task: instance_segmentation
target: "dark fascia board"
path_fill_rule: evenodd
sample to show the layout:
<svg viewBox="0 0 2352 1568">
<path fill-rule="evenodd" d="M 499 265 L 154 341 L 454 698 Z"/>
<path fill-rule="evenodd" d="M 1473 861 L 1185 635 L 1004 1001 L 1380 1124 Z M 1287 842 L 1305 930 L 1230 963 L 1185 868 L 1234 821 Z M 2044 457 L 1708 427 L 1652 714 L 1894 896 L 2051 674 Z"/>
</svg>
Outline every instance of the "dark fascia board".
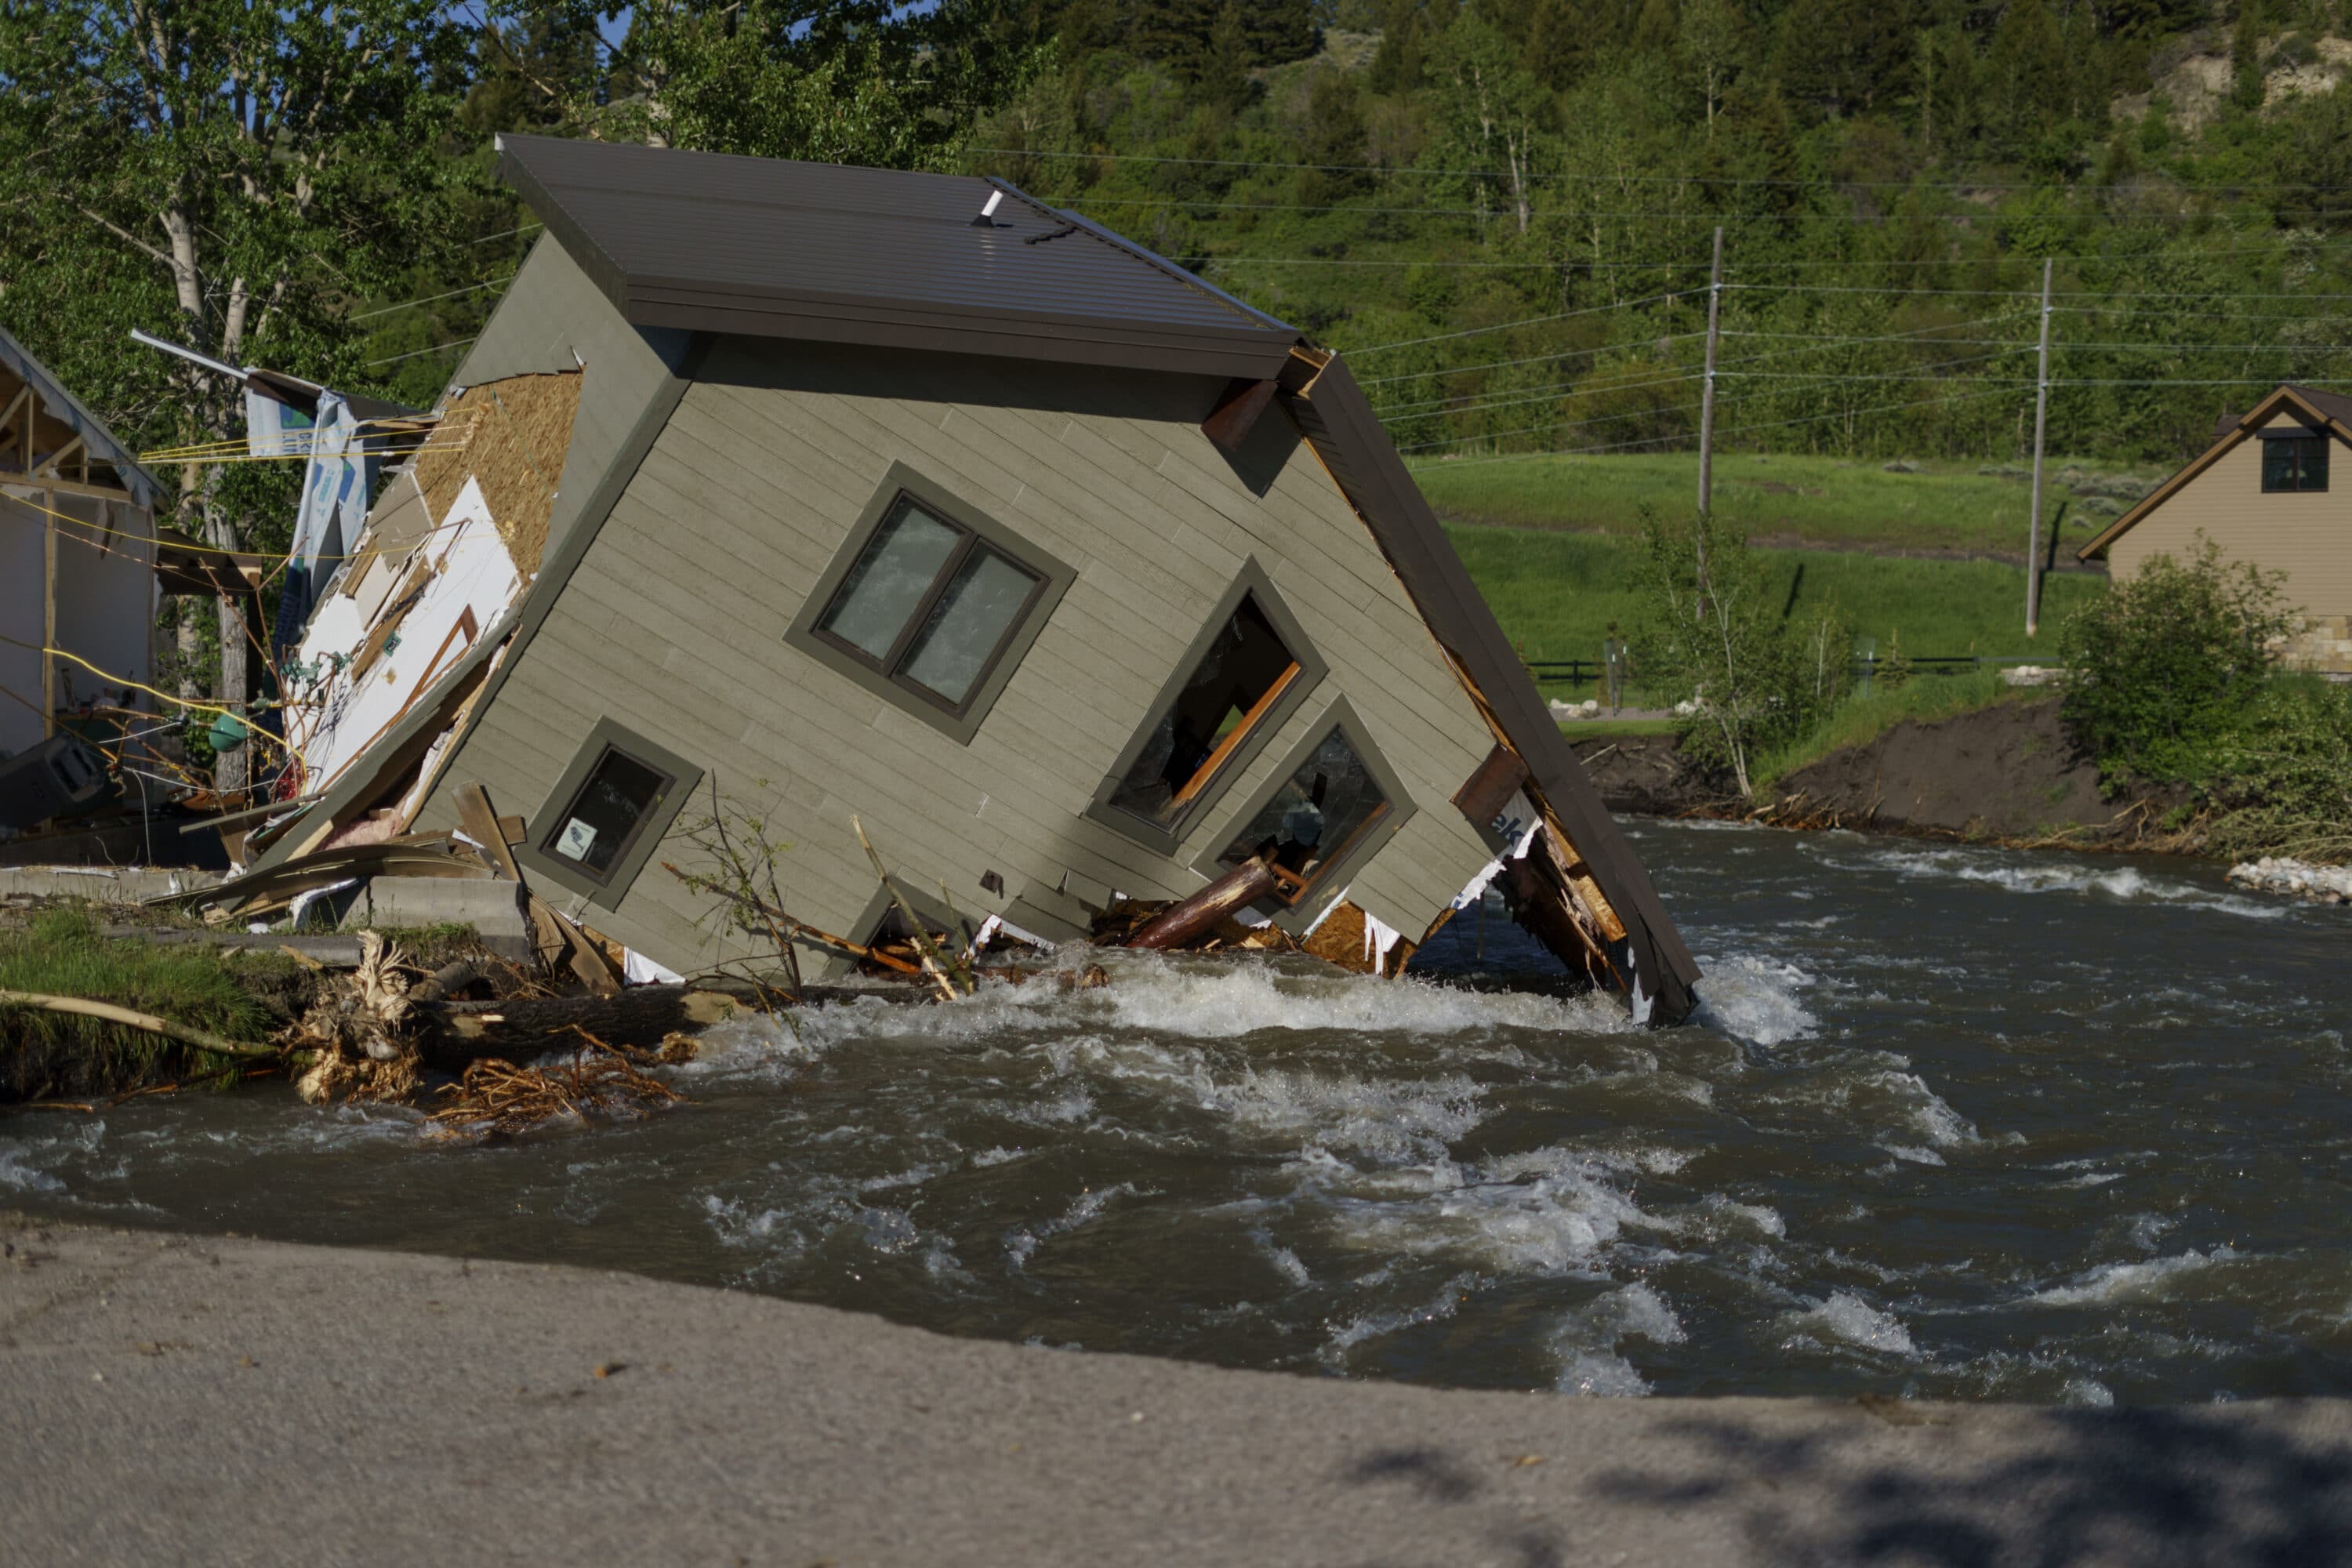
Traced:
<svg viewBox="0 0 2352 1568">
<path fill-rule="evenodd" d="M 905 312 L 865 312 L 834 315 L 635 299 L 621 307 L 633 324 L 742 336 L 793 339 L 1225 377 L 1261 378 L 1273 375 L 1289 352 L 1289 342 L 1267 343 L 1143 334 L 1128 325 L 1091 335 L 1004 329 L 1002 323 L 971 317 L 929 325 Z"/>
<path fill-rule="evenodd" d="M 1268 326 L 1192 324 L 1093 317 L 1083 313 L 904 301 L 891 297 L 795 288 L 751 286 L 719 288 L 696 280 L 640 272 L 628 278 L 632 308 L 667 306 L 898 321 L 939 331 L 970 330 L 976 326 L 1073 340 L 1201 342 L 1257 347 L 1280 358 L 1297 339 L 1296 331 L 1276 323 Z"/>
<path fill-rule="evenodd" d="M 1255 557 L 1251 556 L 1227 589 L 1146 712 L 1146 716 L 1097 788 L 1085 815 L 1158 853 L 1173 857 L 1188 833 L 1209 816 L 1215 805 L 1328 675 L 1327 665 Z M 1169 829 L 1161 829 L 1110 804 L 1110 797 L 1243 600 L 1253 594 L 1300 667 L 1300 675 L 1214 777 Z"/>
<path fill-rule="evenodd" d="M 786 644 L 962 744 L 969 745 L 1077 574 L 1077 571 L 904 462 L 894 460 L 844 542 L 782 635 Z M 1021 624 L 961 715 L 955 714 L 898 686 L 883 674 L 816 635 L 816 626 L 884 516 L 901 494 L 908 495 L 997 547 L 1023 565 L 1045 575 L 1045 584 L 1024 616 Z"/>
<path fill-rule="evenodd" d="M 550 880 L 610 910 L 617 908 L 704 775 L 701 767 L 606 716 L 594 725 L 540 808 L 529 818 L 525 840 L 514 849 L 517 858 L 535 879 Z M 557 816 L 570 805 L 607 746 L 660 768 L 672 780 L 669 788 L 639 826 L 625 852 L 601 882 L 542 847 L 553 831 Z"/>
<path fill-rule="evenodd" d="M 1306 896 L 1296 905 L 1269 898 L 1253 907 L 1296 937 L 1329 907 L 1420 809 L 1344 694 L 1328 703 L 1269 776 L 1206 842 L 1192 862 L 1192 869 L 1213 879 L 1232 869 L 1218 858 L 1242 828 L 1262 811 L 1307 761 L 1335 727 L 1344 731 L 1390 804 L 1387 813 L 1339 858 L 1319 870 Z"/>
<path fill-rule="evenodd" d="M 1676 931 L 1645 870 L 1592 784 L 1345 363 L 1334 356 L 1299 387 L 1285 395 L 1294 416 L 1373 534 L 1425 620 L 1484 698 L 1627 930 L 1638 982 L 1652 1002 L 1654 1022 L 1678 1022 L 1695 1005 L 1698 966 Z"/>
</svg>

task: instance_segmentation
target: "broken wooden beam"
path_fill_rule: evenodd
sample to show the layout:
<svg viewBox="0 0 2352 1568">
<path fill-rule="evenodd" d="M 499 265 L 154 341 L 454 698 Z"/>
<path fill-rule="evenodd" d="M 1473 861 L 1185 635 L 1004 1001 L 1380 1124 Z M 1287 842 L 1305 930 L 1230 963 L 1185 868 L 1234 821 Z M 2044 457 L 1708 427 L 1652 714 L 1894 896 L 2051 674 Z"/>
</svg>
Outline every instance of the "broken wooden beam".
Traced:
<svg viewBox="0 0 2352 1568">
<path fill-rule="evenodd" d="M 1135 931 L 1127 943 L 1130 947 L 1162 950 L 1181 948 L 1204 937 L 1239 911 L 1273 892 L 1276 882 L 1270 862 L 1262 856 L 1250 860 L 1153 917 Z"/>
</svg>

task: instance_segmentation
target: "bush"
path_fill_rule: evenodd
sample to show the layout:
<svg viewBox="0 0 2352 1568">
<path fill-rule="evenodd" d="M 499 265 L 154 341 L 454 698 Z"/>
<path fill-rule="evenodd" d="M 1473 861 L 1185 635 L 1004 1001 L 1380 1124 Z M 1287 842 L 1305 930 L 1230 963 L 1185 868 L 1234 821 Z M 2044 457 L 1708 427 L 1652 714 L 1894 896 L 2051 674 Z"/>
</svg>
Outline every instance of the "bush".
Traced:
<svg viewBox="0 0 2352 1568">
<path fill-rule="evenodd" d="M 1836 704 L 1845 686 L 1849 637 L 1832 608 L 1801 621 L 1791 618 L 1789 596 L 1775 591 L 1770 574 L 1748 546 L 1744 530 L 1699 512 L 1688 526 L 1668 526 L 1646 507 L 1643 511 L 1640 577 L 1646 619 L 1636 633 L 1637 658 L 1650 689 L 1666 701 L 1696 704 L 1680 732 L 1683 750 L 1697 761 L 1729 771 L 1742 795 L 1753 795 L 1757 758 L 1807 733 Z"/>
<path fill-rule="evenodd" d="M 2218 779 L 2207 794 L 2217 813 L 2206 835 L 2212 850 L 2233 857 L 2284 855 L 2312 861 L 2340 863 L 2352 858 L 2352 688 L 2311 677 L 2281 677 L 2273 679 L 2247 708 L 2218 748 Z"/>
<path fill-rule="evenodd" d="M 2293 618 L 2281 592 L 2284 575 L 2225 558 L 2219 545 L 2200 532 L 2186 561 L 2154 555 L 2135 576 L 2080 607 L 2063 625 L 2059 647 L 2069 674 L 2063 710 L 2067 721 L 2112 780 L 2206 783 L 2224 771 L 2221 750 L 2278 665 L 2275 646 L 2292 627 Z"/>
</svg>

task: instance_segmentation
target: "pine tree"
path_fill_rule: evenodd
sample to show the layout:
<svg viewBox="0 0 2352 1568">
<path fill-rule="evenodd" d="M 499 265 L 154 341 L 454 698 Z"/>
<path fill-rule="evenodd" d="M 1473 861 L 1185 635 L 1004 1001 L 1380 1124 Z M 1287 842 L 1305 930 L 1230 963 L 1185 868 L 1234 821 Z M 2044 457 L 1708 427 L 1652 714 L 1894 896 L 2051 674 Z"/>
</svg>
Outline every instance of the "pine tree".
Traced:
<svg viewBox="0 0 2352 1568">
<path fill-rule="evenodd" d="M 1199 60 L 1197 83 L 1201 98 L 1233 111 L 1247 105 L 1256 88 L 1248 73 L 1251 57 L 1246 33 L 1234 0 L 1226 0 L 1217 12 Z"/>
<path fill-rule="evenodd" d="M 1255 0 L 1242 21 L 1251 62 L 1261 67 L 1309 58 L 1320 50 L 1321 37 L 1311 0 Z"/>
<path fill-rule="evenodd" d="M 1188 82 L 1200 80 L 1206 67 L 1210 40 L 1220 9 L 1216 0 L 1135 0 L 1129 18 L 1129 45 L 1142 58 L 1167 66 L 1179 78 Z"/>
<path fill-rule="evenodd" d="M 2042 0 L 2012 0 L 1997 28 L 1985 60 L 1996 143 L 2011 155 L 2025 151 L 2050 132 L 2065 116 L 2068 94 L 2063 36 Z"/>
<path fill-rule="evenodd" d="M 2234 79 L 2231 102 L 2239 109 L 2250 111 L 2261 109 L 2264 96 L 2262 37 L 2263 20 L 2259 0 L 2241 0 L 2232 37 L 2232 63 Z"/>
<path fill-rule="evenodd" d="M 1381 0 L 1380 17 L 1381 43 L 1370 68 L 1370 84 L 1375 93 L 1391 94 L 1411 91 L 1424 83 L 1427 41 L 1422 0 Z"/>
</svg>

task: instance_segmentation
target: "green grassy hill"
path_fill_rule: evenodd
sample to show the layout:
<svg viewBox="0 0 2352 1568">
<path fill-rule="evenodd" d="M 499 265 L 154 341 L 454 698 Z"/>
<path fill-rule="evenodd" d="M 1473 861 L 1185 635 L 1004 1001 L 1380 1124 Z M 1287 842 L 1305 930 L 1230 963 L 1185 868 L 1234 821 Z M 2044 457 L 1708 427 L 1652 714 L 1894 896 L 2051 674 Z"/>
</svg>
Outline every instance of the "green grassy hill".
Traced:
<svg viewBox="0 0 2352 1568">
<path fill-rule="evenodd" d="M 2024 561 L 2031 493 L 2029 470 L 2018 465 L 1929 460 L 1916 472 L 1891 472 L 1878 463 L 1801 455 L 1728 453 L 1717 457 L 1713 504 L 1719 518 L 1745 525 L 1751 540 L 1852 550 L 1981 553 Z M 1666 517 L 1687 516 L 1696 504 L 1696 457 L 1681 454 L 1422 462 L 1413 475 L 1431 501 L 1448 521 L 1529 529 L 1633 534 L 1644 504 Z M 2057 519 L 2063 550 L 2077 549 L 2164 476 L 2157 469 L 2101 469 L 2054 459 L 2046 466 L 2050 514 Z"/>
<path fill-rule="evenodd" d="M 2054 658 L 2055 626 L 2084 596 L 2104 591 L 2104 577 L 2067 573 L 2045 578 L 2042 636 L 2031 641 L 2023 634 L 2024 574 L 2021 567 L 1991 561 L 1916 559 L 1847 552 L 1773 549 L 1761 552 L 1791 613 L 1809 616 L 1833 599 L 1856 636 L 1875 637 L 1882 654 L 1899 635 L 1902 650 L 1914 657 L 1967 655 Z M 1448 534 L 1507 634 L 1528 660 L 1597 658 L 1612 623 L 1630 632 L 1643 613 L 1635 578 L 1635 542 L 1627 536 L 1449 524 Z"/>
</svg>

